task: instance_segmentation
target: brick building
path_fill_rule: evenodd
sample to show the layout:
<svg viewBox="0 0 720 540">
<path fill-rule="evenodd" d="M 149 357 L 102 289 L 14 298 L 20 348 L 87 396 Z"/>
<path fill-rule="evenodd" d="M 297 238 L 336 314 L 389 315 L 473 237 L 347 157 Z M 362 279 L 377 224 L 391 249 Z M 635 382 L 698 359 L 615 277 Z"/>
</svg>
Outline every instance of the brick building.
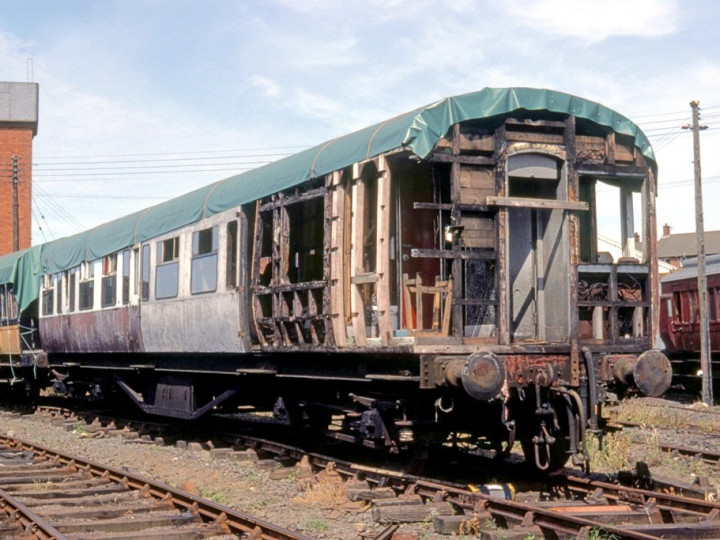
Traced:
<svg viewBox="0 0 720 540">
<path fill-rule="evenodd" d="M 32 162 L 32 141 L 37 132 L 38 120 L 38 83 L 0 82 L 0 255 L 31 246 Z"/>
</svg>

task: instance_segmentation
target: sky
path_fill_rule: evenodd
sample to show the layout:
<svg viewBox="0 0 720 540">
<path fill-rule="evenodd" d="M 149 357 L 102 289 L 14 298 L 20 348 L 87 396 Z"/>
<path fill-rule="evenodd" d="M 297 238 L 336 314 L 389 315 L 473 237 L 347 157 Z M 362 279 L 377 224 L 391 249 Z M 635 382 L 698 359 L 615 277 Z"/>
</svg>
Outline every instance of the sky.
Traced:
<svg viewBox="0 0 720 540">
<path fill-rule="evenodd" d="M 690 100 L 701 102 L 701 151 L 705 230 L 720 230 L 720 45 L 717 33 L 720 3 L 713 0 L 361 0 L 350 2 L 323 0 L 64 0 L 0 0 L 0 81 L 37 82 L 40 90 L 39 125 L 33 148 L 33 244 L 59 238 L 158 203 L 191 190 L 446 97 L 490 87 L 528 86 L 562 91 L 602 103 L 638 123 L 653 144 L 659 167 L 658 227 L 668 223 L 674 233 L 695 231 L 692 135 L 681 127 L 691 122 Z M 607 194 L 613 207 L 615 194 Z"/>
</svg>

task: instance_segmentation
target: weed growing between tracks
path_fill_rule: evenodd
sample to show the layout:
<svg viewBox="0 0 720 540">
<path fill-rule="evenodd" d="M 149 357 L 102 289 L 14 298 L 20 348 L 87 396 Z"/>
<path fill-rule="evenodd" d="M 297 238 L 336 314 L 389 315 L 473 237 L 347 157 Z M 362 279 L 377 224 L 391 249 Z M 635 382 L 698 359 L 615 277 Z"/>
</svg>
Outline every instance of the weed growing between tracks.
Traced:
<svg viewBox="0 0 720 540">
<path fill-rule="evenodd" d="M 650 466 L 660 465 L 666 461 L 667 454 L 661 450 L 659 435 L 656 429 L 643 429 L 639 435 L 639 441 L 637 438 L 631 439 L 626 432 L 610 433 L 602 437 L 602 441 L 597 435 L 589 435 L 587 448 L 592 469 L 597 472 L 613 473 L 625 469 L 632 469 L 638 460 L 643 461 Z M 639 443 L 643 449 L 643 455 L 638 459 L 633 447 Z"/>
</svg>

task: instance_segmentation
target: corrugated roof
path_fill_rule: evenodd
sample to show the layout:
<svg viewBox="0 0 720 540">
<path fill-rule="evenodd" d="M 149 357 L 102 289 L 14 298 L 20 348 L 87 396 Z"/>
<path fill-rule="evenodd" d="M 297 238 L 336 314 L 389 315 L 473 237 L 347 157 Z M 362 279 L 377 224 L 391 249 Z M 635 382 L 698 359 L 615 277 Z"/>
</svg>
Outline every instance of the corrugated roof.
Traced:
<svg viewBox="0 0 720 540">
<path fill-rule="evenodd" d="M 697 248 L 696 233 L 686 233 L 674 234 L 662 237 L 658 241 L 658 257 L 664 259 L 677 258 L 681 259 L 697 256 Z M 720 253 L 720 231 L 706 231 L 704 234 L 705 250 L 707 255 Z"/>
<path fill-rule="evenodd" d="M 96 227 L 88 231 L 42 245 L 39 261 L 43 272 L 53 273 L 67 269 L 184 226 L 209 216 L 286 189 L 389 151 L 404 148 L 421 158 L 425 158 L 453 124 L 464 121 L 498 118 L 523 111 L 544 111 L 574 116 L 632 137 L 636 146 L 655 168 L 655 159 L 650 143 L 640 129 L 630 120 L 598 103 L 557 91 L 526 88 L 486 88 L 479 91 L 441 100 L 358 131 L 335 139 L 256 169 L 234 176 L 133 214 Z M 12 275 L 14 280 L 18 279 L 17 266 L 23 255 L 14 259 L 0 257 L 0 275 Z M 28 264 L 24 264 L 22 277 L 29 280 L 41 273 L 41 267 L 35 267 L 29 275 Z M 36 298 L 21 294 L 18 300 L 23 310 Z"/>
<path fill-rule="evenodd" d="M 679 281 L 689 279 L 697 279 L 697 257 L 688 259 L 684 263 L 683 268 L 672 273 L 664 277 L 659 281 L 662 283 L 666 283 Z M 710 276 L 720 274 L 720 253 L 706 256 L 706 275 Z"/>
</svg>

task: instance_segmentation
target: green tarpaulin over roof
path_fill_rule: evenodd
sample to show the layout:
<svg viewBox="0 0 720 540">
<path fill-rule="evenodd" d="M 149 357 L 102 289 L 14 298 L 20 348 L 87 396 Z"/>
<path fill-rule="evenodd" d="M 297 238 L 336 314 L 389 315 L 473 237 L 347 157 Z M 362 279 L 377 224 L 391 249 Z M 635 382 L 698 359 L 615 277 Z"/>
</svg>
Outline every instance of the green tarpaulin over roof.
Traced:
<svg viewBox="0 0 720 540">
<path fill-rule="evenodd" d="M 27 251 L 0 257 L 0 283 L 14 283 L 20 309 L 26 309 L 38 294 L 39 274 L 58 272 L 98 258 L 213 215 L 395 149 L 405 148 L 424 159 L 454 123 L 498 117 L 519 111 L 547 111 L 584 119 L 634 138 L 635 144 L 654 165 L 655 160 L 651 145 L 640 129 L 630 120 L 600 104 L 557 91 L 526 88 L 486 89 L 441 100 L 353 133 L 335 139 L 256 169 L 234 176 L 133 214 L 104 224 L 82 233 L 45 244 Z"/>
</svg>

